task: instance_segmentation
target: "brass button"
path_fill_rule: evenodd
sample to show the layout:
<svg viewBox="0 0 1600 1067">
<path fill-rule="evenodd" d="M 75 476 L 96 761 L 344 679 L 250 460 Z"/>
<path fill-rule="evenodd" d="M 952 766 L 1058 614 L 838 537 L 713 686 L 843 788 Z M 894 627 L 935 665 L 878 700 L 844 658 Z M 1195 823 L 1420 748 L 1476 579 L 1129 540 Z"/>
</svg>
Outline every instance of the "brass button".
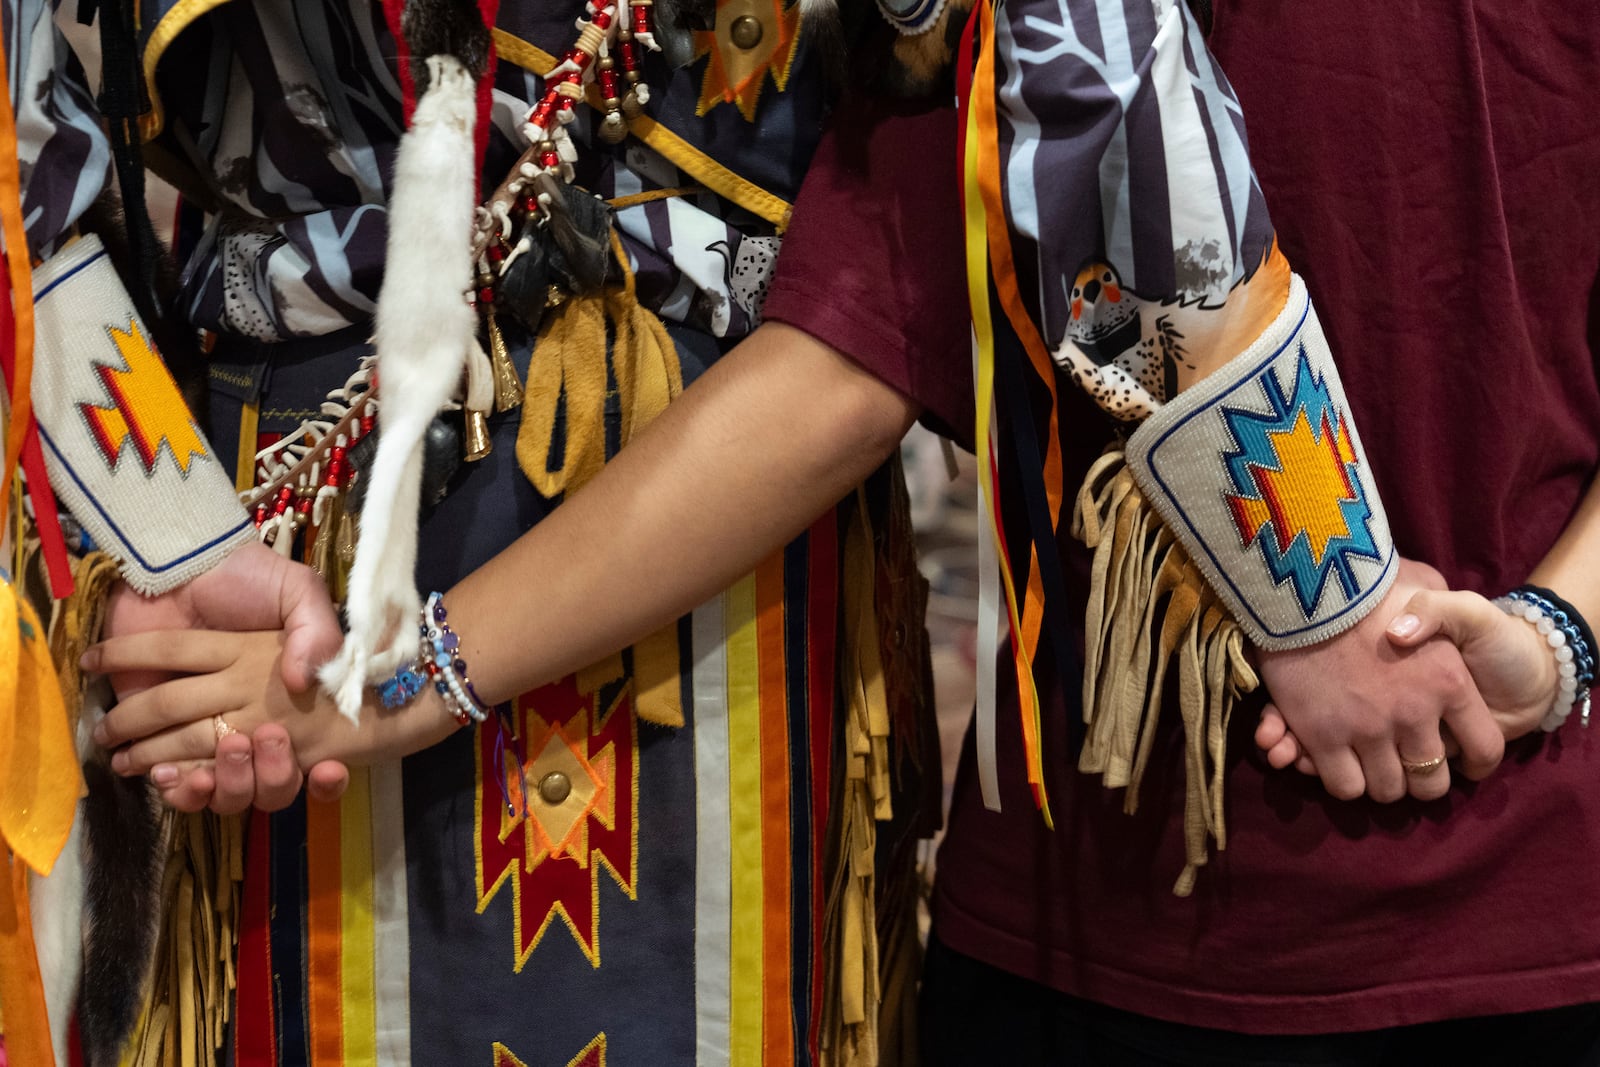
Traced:
<svg viewBox="0 0 1600 1067">
<path fill-rule="evenodd" d="M 541 797 L 548 805 L 559 805 L 567 799 L 571 792 L 571 783 L 566 774 L 558 771 L 552 771 L 542 777 L 538 785 L 538 790 Z"/>
<path fill-rule="evenodd" d="M 744 15 L 735 19 L 730 27 L 730 38 L 733 44 L 739 48 L 745 50 L 753 49 L 761 42 L 764 31 L 762 24 L 755 16 Z"/>
</svg>

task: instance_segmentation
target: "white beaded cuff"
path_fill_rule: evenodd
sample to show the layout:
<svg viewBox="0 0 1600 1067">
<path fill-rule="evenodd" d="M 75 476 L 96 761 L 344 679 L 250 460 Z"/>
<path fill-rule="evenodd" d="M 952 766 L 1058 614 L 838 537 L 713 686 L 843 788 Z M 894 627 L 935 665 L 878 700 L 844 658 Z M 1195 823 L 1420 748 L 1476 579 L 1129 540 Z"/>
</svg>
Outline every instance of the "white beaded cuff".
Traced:
<svg viewBox="0 0 1600 1067">
<path fill-rule="evenodd" d="M 1356 623 L 1377 604 L 1395 578 L 1398 562 L 1390 532 L 1329 348 L 1302 280 L 1295 276 L 1283 311 L 1249 348 L 1154 412 L 1128 440 L 1126 458 L 1139 486 L 1255 645 L 1272 651 L 1301 647 L 1331 638 Z"/>
</svg>

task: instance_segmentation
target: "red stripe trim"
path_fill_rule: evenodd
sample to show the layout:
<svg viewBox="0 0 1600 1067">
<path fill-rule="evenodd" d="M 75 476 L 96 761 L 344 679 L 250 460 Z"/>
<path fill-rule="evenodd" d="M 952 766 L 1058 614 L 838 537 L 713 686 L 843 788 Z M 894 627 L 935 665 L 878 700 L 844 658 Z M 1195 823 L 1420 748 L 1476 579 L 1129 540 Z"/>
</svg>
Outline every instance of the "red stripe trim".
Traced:
<svg viewBox="0 0 1600 1067">
<path fill-rule="evenodd" d="M 307 1004 L 309 1019 L 311 1067 L 343 1067 L 343 1020 L 341 954 L 342 919 L 341 910 L 340 810 L 338 803 L 306 803 L 307 923 Z"/>
<path fill-rule="evenodd" d="M 273 1002 L 269 912 L 270 854 L 270 816 L 258 810 L 252 813 L 248 831 L 238 951 L 238 972 L 235 1019 L 235 1062 L 238 1067 L 272 1067 L 277 1058 Z"/>
</svg>

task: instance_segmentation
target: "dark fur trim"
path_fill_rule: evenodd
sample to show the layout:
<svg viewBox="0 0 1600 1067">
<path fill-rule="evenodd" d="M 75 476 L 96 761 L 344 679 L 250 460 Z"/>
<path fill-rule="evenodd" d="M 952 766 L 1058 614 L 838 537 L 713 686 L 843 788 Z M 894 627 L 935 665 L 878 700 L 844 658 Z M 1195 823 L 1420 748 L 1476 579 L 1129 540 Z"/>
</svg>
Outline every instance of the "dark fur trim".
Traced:
<svg viewBox="0 0 1600 1067">
<path fill-rule="evenodd" d="M 159 802 L 144 778 L 124 778 L 113 774 L 101 763 L 89 762 L 83 768 L 88 788 L 81 810 L 86 823 L 84 967 L 79 997 L 78 1022 L 85 1064 L 89 1067 L 115 1065 L 137 1022 L 157 943 L 164 859 Z"/>
<path fill-rule="evenodd" d="M 491 36 L 475 0 L 406 0 L 401 21 L 402 31 L 411 55 L 412 72 L 418 98 L 426 92 L 430 81 L 425 61 L 431 56 L 450 55 L 460 62 L 476 83 L 488 70 Z"/>
<path fill-rule="evenodd" d="M 897 35 L 889 59 L 883 66 L 881 84 L 888 95 L 905 99 L 950 99 L 955 93 L 954 65 L 962 34 L 973 6 L 973 0 L 948 0 L 936 25 L 925 32 L 914 36 Z"/>
</svg>

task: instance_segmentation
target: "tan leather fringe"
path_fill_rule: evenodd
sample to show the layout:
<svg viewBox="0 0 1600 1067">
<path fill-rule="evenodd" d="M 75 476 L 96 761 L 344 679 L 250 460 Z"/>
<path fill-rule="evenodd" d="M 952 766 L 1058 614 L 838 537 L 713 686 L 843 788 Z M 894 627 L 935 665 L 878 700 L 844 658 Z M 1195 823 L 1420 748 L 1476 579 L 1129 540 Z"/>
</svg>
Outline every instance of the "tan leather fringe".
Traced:
<svg viewBox="0 0 1600 1067">
<path fill-rule="evenodd" d="M 166 812 L 162 816 L 161 838 L 169 848 L 160 898 L 165 905 L 144 1007 L 121 1063 L 126 1067 L 189 1067 L 214 1064 L 223 1043 L 235 981 L 234 956 L 240 885 L 243 875 L 243 825 L 238 817 Z M 93 552 L 76 561 L 73 596 L 54 605 L 49 630 L 50 649 L 74 731 L 83 706 L 84 679 L 77 665 L 83 650 L 100 638 L 108 592 L 119 575 L 115 562 L 104 553 Z"/>
<path fill-rule="evenodd" d="M 169 847 L 161 898 L 169 903 L 163 918 L 149 996 L 122 1067 L 208 1067 L 218 1061 L 228 1023 L 236 979 L 234 959 L 239 911 L 239 888 L 243 875 L 243 822 L 238 816 L 217 816 L 208 812 L 189 814 L 167 811 L 162 824 Z"/>
<path fill-rule="evenodd" d="M 1243 635 L 1172 534 L 1143 498 L 1120 450 L 1105 453 L 1089 471 L 1077 499 L 1071 532 L 1094 551 L 1087 613 L 1083 705 L 1087 732 L 1078 767 L 1082 772 L 1102 775 L 1106 787 L 1125 788 L 1124 810 L 1137 811 L 1140 787 L 1154 742 L 1169 671 L 1176 674 L 1179 710 L 1185 734 L 1185 866 L 1172 890 L 1179 896 L 1190 895 L 1213 838 L 1219 850 L 1227 845 L 1223 803 L 1225 742 L 1229 719 L 1238 696 L 1256 689 L 1259 680 L 1246 658 Z"/>
<path fill-rule="evenodd" d="M 78 662 L 86 648 L 99 639 L 109 590 L 119 575 L 116 562 L 104 553 L 96 551 L 78 559 L 74 571 L 74 588 L 71 596 L 54 604 L 49 629 L 49 644 L 64 703 L 74 736 L 83 707 L 84 681 Z"/>
</svg>

